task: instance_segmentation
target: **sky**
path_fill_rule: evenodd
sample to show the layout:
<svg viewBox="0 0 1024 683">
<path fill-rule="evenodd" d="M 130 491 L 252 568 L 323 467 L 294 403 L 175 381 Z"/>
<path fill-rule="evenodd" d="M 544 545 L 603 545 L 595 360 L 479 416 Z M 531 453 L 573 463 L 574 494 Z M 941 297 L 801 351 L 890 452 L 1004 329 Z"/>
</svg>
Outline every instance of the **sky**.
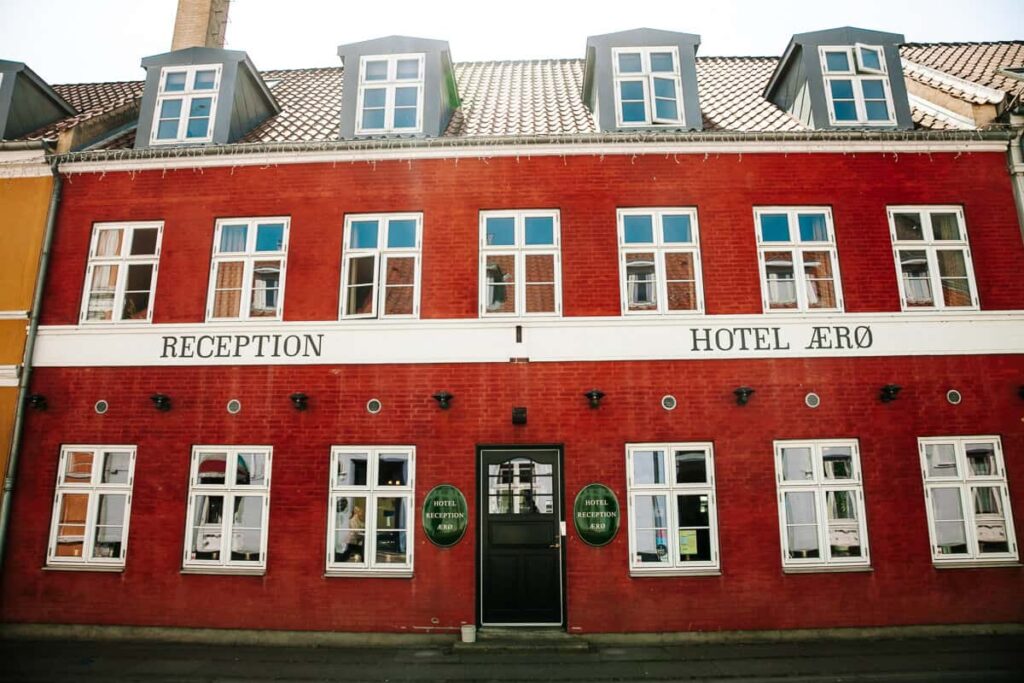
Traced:
<svg viewBox="0 0 1024 683">
<path fill-rule="evenodd" d="M 454 61 L 506 59 L 582 58 L 587 36 L 643 27 L 701 34 L 702 42 L 697 55 L 781 55 L 792 33 L 849 25 L 904 34 L 909 42 L 1007 40 L 1024 39 L 1024 0 L 855 0 L 847 3 L 824 0 L 647 0 L 638 5 L 620 0 L 516 0 L 495 2 L 459 0 L 428 2 L 423 0 L 232 0 L 225 47 L 245 51 L 260 70 L 338 65 L 337 45 L 395 34 L 448 40 Z M 169 51 L 177 0 L 0 0 L 0 58 L 24 62 L 49 83 L 87 82 L 142 79 L 141 58 Z"/>
</svg>

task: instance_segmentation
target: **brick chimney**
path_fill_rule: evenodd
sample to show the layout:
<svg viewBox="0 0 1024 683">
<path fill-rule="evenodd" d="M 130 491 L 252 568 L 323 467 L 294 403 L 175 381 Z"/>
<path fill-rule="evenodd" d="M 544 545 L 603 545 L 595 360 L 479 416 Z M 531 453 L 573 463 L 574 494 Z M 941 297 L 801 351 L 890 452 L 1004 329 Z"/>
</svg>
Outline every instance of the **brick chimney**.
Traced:
<svg viewBox="0 0 1024 683">
<path fill-rule="evenodd" d="M 171 51 L 192 47 L 224 48 L 227 19 L 230 0 L 178 0 L 178 5 Z"/>
</svg>

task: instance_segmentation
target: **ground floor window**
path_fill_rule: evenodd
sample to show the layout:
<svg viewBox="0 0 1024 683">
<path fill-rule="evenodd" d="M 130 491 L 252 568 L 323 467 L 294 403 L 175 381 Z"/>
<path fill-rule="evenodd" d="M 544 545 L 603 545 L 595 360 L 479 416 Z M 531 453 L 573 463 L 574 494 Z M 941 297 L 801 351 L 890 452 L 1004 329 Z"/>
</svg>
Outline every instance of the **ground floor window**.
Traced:
<svg viewBox="0 0 1024 683">
<path fill-rule="evenodd" d="M 339 446 L 332 448 L 328 518 L 327 571 L 333 574 L 411 575 L 413 567 L 413 544 L 414 446 L 387 447 Z"/>
<path fill-rule="evenodd" d="M 713 448 L 711 443 L 660 443 L 656 444 L 629 444 L 626 449 L 630 523 L 629 528 L 630 566 L 632 574 L 671 574 L 716 572 L 719 568 L 718 540 L 714 477 Z"/>
</svg>

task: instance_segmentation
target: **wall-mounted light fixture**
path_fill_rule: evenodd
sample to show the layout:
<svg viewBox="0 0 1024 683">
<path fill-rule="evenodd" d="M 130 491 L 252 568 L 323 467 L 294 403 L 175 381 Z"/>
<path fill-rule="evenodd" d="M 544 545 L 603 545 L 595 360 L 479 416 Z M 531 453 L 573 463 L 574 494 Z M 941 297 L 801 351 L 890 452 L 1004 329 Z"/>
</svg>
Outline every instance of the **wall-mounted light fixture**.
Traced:
<svg viewBox="0 0 1024 683">
<path fill-rule="evenodd" d="M 896 399 L 898 394 L 902 388 L 901 386 L 893 384 L 888 384 L 881 387 L 879 398 L 881 402 L 886 403 L 890 402 Z"/>
<path fill-rule="evenodd" d="M 432 397 L 437 403 L 440 409 L 445 410 L 450 408 L 451 401 L 454 397 L 452 393 L 442 390 L 433 394 Z"/>
<path fill-rule="evenodd" d="M 289 398 L 294 408 L 299 411 L 304 411 L 308 409 L 308 397 L 305 393 L 299 392 L 295 392 L 290 395 Z"/>
<path fill-rule="evenodd" d="M 1017 395 L 1023 400 L 1024 400 L 1024 385 L 1022 385 L 1018 387 Z"/>
<path fill-rule="evenodd" d="M 746 405 L 749 401 L 751 396 L 756 390 L 748 386 L 742 386 L 734 389 L 733 393 L 736 398 L 736 403 L 741 406 Z"/>
<path fill-rule="evenodd" d="M 590 409 L 595 409 L 599 408 L 601 400 L 605 397 L 605 393 L 595 388 L 583 394 L 588 400 Z"/>
<path fill-rule="evenodd" d="M 164 412 L 171 410 L 171 398 L 167 395 L 158 393 L 152 395 L 150 398 L 157 410 Z"/>
<path fill-rule="evenodd" d="M 527 407 L 513 407 L 512 412 L 512 425 L 523 425 L 527 424 Z"/>
<path fill-rule="evenodd" d="M 39 411 L 43 411 L 47 410 L 48 406 L 47 400 L 45 396 L 37 393 L 32 393 L 27 398 L 28 405 L 33 409 Z"/>
</svg>

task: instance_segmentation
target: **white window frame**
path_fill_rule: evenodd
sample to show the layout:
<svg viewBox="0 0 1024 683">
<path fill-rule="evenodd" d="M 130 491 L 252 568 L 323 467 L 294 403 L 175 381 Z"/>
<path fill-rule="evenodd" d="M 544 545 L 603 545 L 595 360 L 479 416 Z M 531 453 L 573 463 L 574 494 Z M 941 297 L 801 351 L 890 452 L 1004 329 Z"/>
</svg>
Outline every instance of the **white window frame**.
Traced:
<svg viewBox="0 0 1024 683">
<path fill-rule="evenodd" d="M 681 82 L 681 68 L 679 50 L 674 45 L 664 47 L 621 47 L 612 49 L 614 102 L 615 106 L 616 126 L 621 127 L 677 126 L 685 124 L 684 98 Z M 624 122 L 622 114 L 620 83 L 625 81 L 641 81 L 644 93 L 645 119 L 641 122 Z M 679 116 L 675 119 L 657 118 L 654 103 L 654 78 L 660 78 L 674 81 L 677 109 Z M 650 66 L 650 54 L 659 52 L 668 52 L 673 55 L 674 69 L 673 73 L 663 72 L 652 73 Z M 620 73 L 619 68 L 619 54 L 640 53 L 642 71 L 633 73 Z"/>
<path fill-rule="evenodd" d="M 355 135 L 390 134 L 418 134 L 423 132 L 425 77 L 425 53 L 406 53 L 404 54 L 366 55 L 360 57 L 358 72 L 359 76 L 356 108 Z M 415 128 L 396 128 L 394 124 L 396 89 L 402 87 L 417 87 L 417 122 Z M 367 88 L 380 88 L 385 89 L 384 128 L 369 128 L 363 125 L 363 111 L 364 93 Z M 420 67 L 418 80 L 407 79 L 397 80 L 397 61 L 417 59 Z M 373 61 L 387 61 L 387 79 L 379 81 L 366 81 L 366 64 Z"/>
<path fill-rule="evenodd" d="M 918 445 L 929 533 L 929 539 L 933 563 L 937 567 L 961 567 L 1017 564 L 1019 560 L 1008 482 L 1000 437 L 995 435 L 977 436 L 923 437 L 918 439 Z M 976 487 L 995 488 L 999 489 L 1004 507 L 1004 518 L 1009 551 L 1005 553 L 980 553 L 977 535 L 978 522 L 970 490 Z M 968 552 L 963 554 L 942 554 L 938 552 L 934 514 L 932 502 L 932 490 L 954 488 L 958 490 L 965 529 Z M 958 476 L 953 477 L 929 477 L 926 453 L 926 445 L 954 445 Z M 992 475 L 978 475 L 970 474 L 965 447 L 966 443 L 988 443 L 994 446 L 996 470 Z"/>
<path fill-rule="evenodd" d="M 758 248 L 758 264 L 761 287 L 763 312 L 774 314 L 802 314 L 835 313 L 844 311 L 844 301 L 832 212 L 830 207 L 815 206 L 801 207 L 769 207 L 754 207 L 754 220 L 755 236 Z M 776 250 L 793 252 L 795 260 L 793 265 L 797 302 L 796 309 L 770 308 L 770 289 L 765 253 Z M 804 265 L 804 252 L 828 251 L 831 262 L 836 302 L 837 306 L 830 308 L 811 308 L 808 299 L 808 281 Z M 825 214 L 828 241 L 806 242 L 799 240 L 799 226 L 798 217 L 802 214 Z M 761 228 L 761 217 L 766 214 L 786 214 L 791 240 L 778 242 L 764 241 Z"/>
<path fill-rule="evenodd" d="M 137 447 L 133 445 L 61 445 L 48 541 L 46 564 L 48 568 L 71 569 L 99 571 L 121 571 L 125 567 L 128 549 L 129 528 Z M 126 496 L 121 540 L 122 558 L 92 558 L 97 522 L 99 496 L 104 494 L 121 494 Z M 69 494 L 88 495 L 82 555 L 78 557 L 56 556 L 60 508 L 63 497 Z M 128 483 L 101 483 L 104 455 L 109 452 L 129 453 Z M 90 451 L 93 455 L 92 466 L 88 481 L 80 483 L 66 480 L 67 458 L 72 452 Z"/>
<path fill-rule="evenodd" d="M 630 574 L 636 576 L 659 576 L 716 575 L 720 573 L 719 531 L 718 526 L 715 476 L 714 447 L 711 442 L 665 442 L 661 443 L 626 443 L 626 470 L 627 478 L 629 557 Z M 634 532 L 635 498 L 642 495 L 664 495 L 668 501 L 668 519 L 669 539 L 668 556 L 672 560 L 660 566 L 637 561 L 636 538 Z M 708 512 L 711 559 L 707 561 L 683 562 L 679 560 L 679 522 L 676 495 L 708 495 Z M 706 455 L 706 465 L 707 481 L 703 483 L 674 483 L 674 454 L 676 450 L 704 451 Z M 638 484 L 634 482 L 633 456 L 634 452 L 659 450 L 664 452 L 666 472 L 664 484 Z"/>
<path fill-rule="evenodd" d="M 979 311 L 979 297 L 963 207 L 951 205 L 904 205 L 886 207 L 893 249 L 893 254 L 902 310 L 906 312 L 943 310 L 948 311 Z M 966 275 L 970 288 L 971 306 L 946 306 L 943 296 L 937 258 L 937 250 L 958 249 L 964 253 Z M 931 306 L 909 306 L 899 254 L 901 250 L 925 251 L 928 264 L 929 278 L 933 302 Z M 922 217 L 923 240 L 918 241 L 897 239 L 895 215 L 900 213 L 917 213 Z M 956 213 L 961 240 L 934 240 L 932 221 L 932 213 Z"/>
<path fill-rule="evenodd" d="M 415 319 L 419 318 L 421 287 L 423 213 L 380 213 L 378 214 L 349 214 L 345 216 L 342 249 L 342 266 L 339 314 L 339 319 Z M 409 314 L 385 314 L 384 309 L 386 290 L 384 279 L 386 275 L 385 265 L 389 257 L 414 258 L 414 275 L 413 312 Z M 371 312 L 346 314 L 349 273 L 354 258 L 374 256 L 374 274 Z M 391 220 L 415 220 L 416 224 L 415 246 L 387 248 L 387 225 Z M 377 247 L 369 248 L 350 248 L 352 223 L 363 221 L 378 221 Z"/>
<path fill-rule="evenodd" d="M 94 223 L 91 237 L 88 261 L 79 320 L 84 325 L 138 325 L 152 322 L 162 243 L 163 221 L 152 222 L 116 222 Z M 129 265 L 153 265 L 153 272 L 149 293 L 149 306 L 145 319 L 117 319 L 123 311 L 124 297 L 126 293 Z M 113 315 L 111 320 L 92 320 L 88 319 L 90 295 L 92 291 L 94 269 L 104 266 L 118 266 L 118 273 L 112 306 Z M 158 229 L 154 255 L 130 255 L 130 248 L 136 229 Z M 123 254 L 116 256 L 98 256 L 99 237 L 102 230 L 122 230 L 121 250 Z"/>
<path fill-rule="evenodd" d="M 823 80 L 824 93 L 826 98 L 830 125 L 837 126 L 888 126 L 897 124 L 890 79 L 883 46 L 859 44 L 851 46 L 819 46 L 819 57 Z M 833 80 L 851 80 L 857 117 L 856 121 L 840 121 L 836 119 L 830 83 Z M 862 82 L 865 80 L 882 80 L 888 116 L 885 120 L 876 119 L 868 120 Z M 827 69 L 826 52 L 846 52 L 848 61 L 849 69 L 845 71 L 831 71 Z M 879 52 L 881 69 L 863 68 L 862 52 L 865 48 Z"/>
<path fill-rule="evenodd" d="M 150 145 L 158 145 L 188 143 L 203 143 L 212 141 L 216 121 L 218 97 L 222 75 L 222 64 L 207 64 L 205 65 L 179 66 L 168 66 L 161 68 L 150 136 Z M 211 98 L 211 108 L 207 135 L 201 138 L 186 138 L 191 103 L 194 98 L 207 98 Z M 157 139 L 162 103 L 168 100 L 182 100 L 182 105 L 176 138 Z M 194 85 L 197 71 L 215 71 L 214 88 L 207 90 L 195 90 Z M 167 91 L 165 87 L 167 76 L 173 73 L 186 73 L 185 89 L 181 91 Z"/>
<path fill-rule="evenodd" d="M 697 209 L 693 207 L 638 207 L 617 209 L 617 224 L 619 251 L 619 274 L 620 298 L 622 315 L 636 316 L 653 315 L 690 316 L 704 313 L 704 294 L 702 278 L 700 239 Z M 693 256 L 696 306 L 690 310 L 668 310 L 668 285 L 666 277 L 665 253 L 689 253 Z M 629 310 L 629 288 L 626 255 L 632 253 L 646 253 L 653 252 L 655 260 L 655 306 L 649 309 Z M 624 218 L 630 215 L 652 215 L 654 241 L 648 244 L 626 243 Z M 664 243 L 663 218 L 665 214 L 686 214 L 690 219 L 692 238 L 691 243 Z"/>
<path fill-rule="evenodd" d="M 789 572 L 853 571 L 870 569 L 871 564 L 861 466 L 859 460 L 859 444 L 857 439 L 828 439 L 824 440 L 776 440 L 774 445 L 781 555 L 783 570 Z M 785 501 L 785 493 L 804 492 L 814 492 L 817 538 L 820 558 L 789 558 L 788 541 Z M 861 557 L 832 557 L 829 530 L 826 492 L 850 491 L 857 507 L 857 521 L 861 552 Z M 782 453 L 784 448 L 810 448 L 814 478 L 804 481 L 786 481 L 783 477 Z M 847 447 L 851 448 L 852 477 L 848 479 L 825 479 L 823 449 L 829 447 Z"/>
<path fill-rule="evenodd" d="M 201 573 L 264 574 L 266 567 L 268 550 L 267 546 L 273 450 L 272 446 L 250 446 L 198 445 L 192 448 L 190 467 L 188 499 L 185 523 L 185 534 L 182 561 L 182 572 Z M 234 521 L 232 511 L 235 497 L 263 497 L 263 503 L 261 521 L 260 558 L 257 562 L 250 561 L 232 560 L 230 542 L 233 538 Z M 216 495 L 223 496 L 222 518 L 220 524 L 221 546 L 219 560 L 189 558 L 192 544 L 192 524 L 197 498 L 201 495 Z M 231 465 L 236 462 L 239 453 L 259 453 L 265 456 L 265 485 L 239 485 L 234 482 L 237 465 L 233 470 Z M 205 453 L 226 453 L 225 474 L 232 472 L 232 482 L 221 484 L 204 484 L 199 481 L 199 468 L 200 455 Z"/>
<path fill-rule="evenodd" d="M 280 321 L 283 317 L 290 225 L 290 218 L 286 216 L 275 217 L 250 217 L 218 219 L 215 224 L 209 278 L 206 317 L 206 322 L 248 320 L 271 321 Z M 252 316 L 252 302 L 253 272 L 256 262 L 264 260 L 281 260 L 279 279 L 277 312 L 275 316 Z M 215 316 L 218 266 L 221 262 L 243 262 L 242 285 L 238 316 Z M 256 252 L 258 225 L 282 223 L 284 227 L 281 250 Z M 219 253 L 223 226 L 246 224 L 246 251 Z"/>
<path fill-rule="evenodd" d="M 330 576 L 367 576 L 409 578 L 413 576 L 416 529 L 415 496 L 415 446 L 331 446 L 328 500 L 328 525 L 326 549 L 326 573 Z M 405 498 L 408 514 L 406 564 L 376 562 L 377 498 Z M 364 525 L 364 558 L 362 563 L 335 562 L 333 558 L 336 538 L 336 527 L 335 510 L 336 500 L 342 497 L 366 497 L 366 505 Z M 408 456 L 408 480 L 405 486 L 382 486 L 377 483 L 379 457 L 383 454 L 402 454 Z M 346 486 L 337 482 L 337 459 L 344 454 L 366 454 L 368 459 L 367 474 L 367 484 L 363 486 Z"/>
<path fill-rule="evenodd" d="M 497 210 L 493 211 L 481 211 L 479 215 L 480 237 L 480 268 L 479 309 L 481 317 L 558 317 L 562 311 L 561 267 L 560 256 L 560 212 L 556 210 Z M 526 259 L 527 255 L 553 255 L 554 279 L 554 310 L 549 312 L 538 312 L 530 313 L 526 311 Z M 514 256 L 516 279 L 514 284 L 515 312 L 488 311 L 488 286 L 486 266 L 488 256 Z M 553 242 L 549 245 L 526 245 L 525 240 L 525 220 L 531 217 L 553 218 Z M 514 245 L 488 245 L 486 241 L 487 220 L 491 218 L 512 218 L 514 222 Z"/>
</svg>

